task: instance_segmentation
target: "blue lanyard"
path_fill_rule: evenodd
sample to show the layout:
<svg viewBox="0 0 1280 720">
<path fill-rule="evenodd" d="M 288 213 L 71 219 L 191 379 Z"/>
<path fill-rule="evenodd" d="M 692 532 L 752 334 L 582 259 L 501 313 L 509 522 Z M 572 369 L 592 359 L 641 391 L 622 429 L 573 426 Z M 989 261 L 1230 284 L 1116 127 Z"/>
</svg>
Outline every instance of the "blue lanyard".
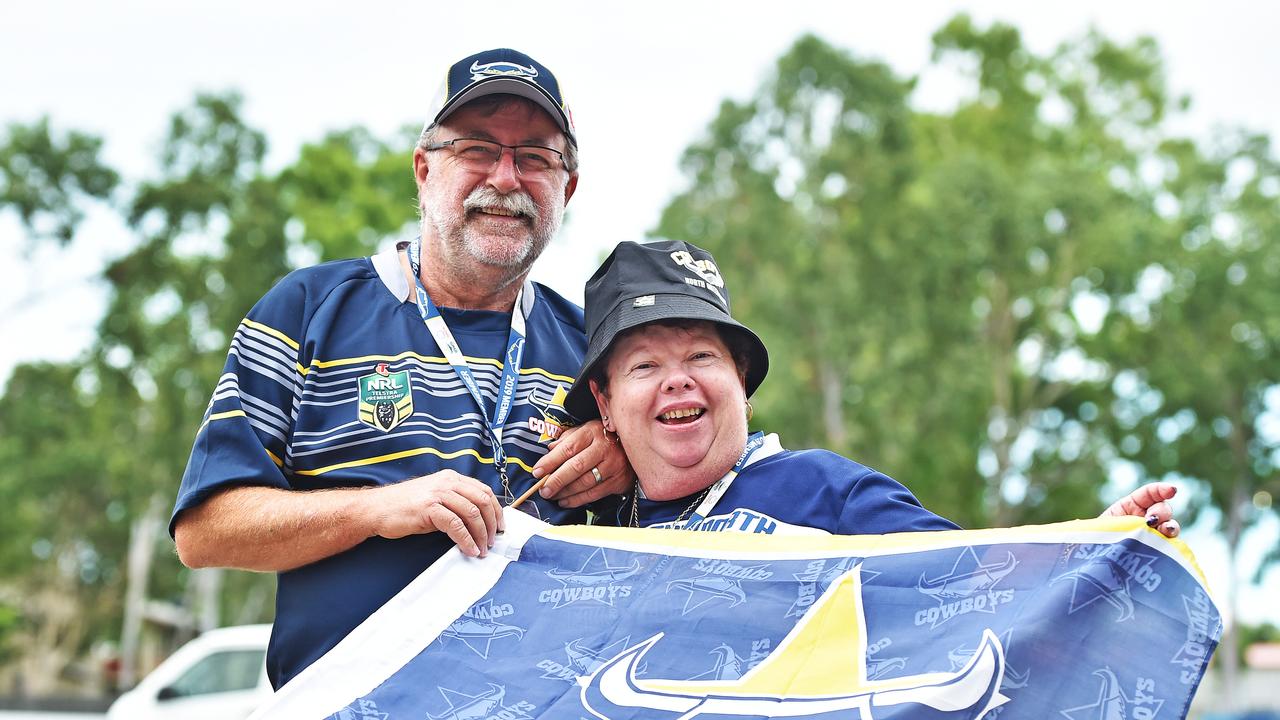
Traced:
<svg viewBox="0 0 1280 720">
<path fill-rule="evenodd" d="M 758 431 L 750 435 L 738 460 L 731 470 L 713 484 L 708 490 L 707 494 L 681 529 L 691 529 L 711 512 L 716 504 L 729 488 L 735 479 L 748 463 L 752 455 L 765 444 L 765 436 L 763 432 Z"/>
<path fill-rule="evenodd" d="M 493 461 L 501 480 L 504 496 L 514 499 L 506 469 L 506 455 L 502 442 L 503 427 L 513 406 L 525 342 L 525 328 L 526 320 L 523 307 L 524 287 L 516 296 L 494 416 L 490 419 L 477 382 L 472 371 L 439 311 L 428 295 L 421 281 L 421 239 L 417 237 L 410 243 L 407 254 L 415 283 L 416 305 L 426 326 L 476 403 L 493 447 Z"/>
</svg>

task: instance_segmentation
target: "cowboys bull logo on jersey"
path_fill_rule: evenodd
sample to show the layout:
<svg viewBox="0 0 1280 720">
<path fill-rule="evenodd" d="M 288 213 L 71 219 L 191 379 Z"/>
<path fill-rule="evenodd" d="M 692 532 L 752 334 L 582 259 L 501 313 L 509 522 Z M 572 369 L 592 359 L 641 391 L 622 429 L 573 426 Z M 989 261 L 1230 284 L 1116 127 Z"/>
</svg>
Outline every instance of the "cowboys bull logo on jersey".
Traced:
<svg viewBox="0 0 1280 720">
<path fill-rule="evenodd" d="M 359 398 L 358 407 L 358 417 L 361 422 L 384 432 L 389 431 L 405 421 L 413 412 L 412 394 L 408 370 L 389 372 L 387 363 L 378 363 L 374 373 L 358 377 Z"/>
<path fill-rule="evenodd" d="M 660 632 L 615 656 L 586 677 L 580 678 L 582 705 L 597 718 L 636 717 L 690 720 L 697 718 L 875 718 L 978 718 L 1009 700 L 999 692 L 1006 666 L 1002 641 L 989 629 L 983 631 L 975 652 L 961 668 L 953 672 L 932 672 L 887 679 L 870 680 L 867 664 L 866 630 L 861 598 L 861 568 L 859 564 L 837 580 L 765 660 L 737 680 L 727 682 L 637 678 L 638 667 L 647 652 L 663 639 Z"/>
</svg>

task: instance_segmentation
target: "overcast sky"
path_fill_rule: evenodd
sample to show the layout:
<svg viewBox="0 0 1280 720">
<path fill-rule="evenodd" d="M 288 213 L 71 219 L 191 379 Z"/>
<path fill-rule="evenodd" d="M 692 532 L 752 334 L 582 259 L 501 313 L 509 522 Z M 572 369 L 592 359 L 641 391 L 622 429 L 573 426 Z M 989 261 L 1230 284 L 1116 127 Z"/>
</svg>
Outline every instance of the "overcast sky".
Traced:
<svg viewBox="0 0 1280 720">
<path fill-rule="evenodd" d="M 882 59 L 903 75 L 920 75 L 929 61 L 931 34 L 956 12 L 968 11 L 981 25 L 999 19 L 1017 25 L 1031 49 L 1042 53 L 1095 27 L 1116 41 L 1152 34 L 1162 47 L 1172 90 L 1190 95 L 1194 105 L 1176 127 L 1205 139 L 1221 126 L 1246 126 L 1280 138 L 1280 94 L 1274 90 L 1280 58 L 1274 36 L 1280 25 L 1280 4 L 1263 2 L 1109 2 L 1032 3 L 1019 0 L 970 2 L 816 2 L 797 0 L 756 4 L 722 1 L 440 3 L 226 0 L 216 2 L 46 0 L 8 4 L 0 21 L 0 124 L 50 116 L 56 128 L 85 130 L 106 137 L 105 158 L 134 182 L 151 174 L 167 118 L 201 91 L 240 90 L 248 122 L 268 134 L 272 169 L 290 163 L 301 144 L 340 127 L 363 125 L 384 137 L 405 124 L 418 124 L 447 64 L 483 48 L 512 46 L 531 54 L 557 73 L 577 121 L 583 162 L 579 189 L 569 206 L 565 229 L 536 267 L 534 276 L 574 300 L 604 251 L 620 240 L 639 239 L 655 224 L 664 202 L 684 185 L 676 165 L 682 149 L 699 136 L 724 97 L 747 98 L 799 34 L 809 31 L 862 57 Z M 68 252 L 47 248 L 23 255 L 24 239 L 15 219 L 0 214 L 0 261 L 6 267 L 0 289 L 0 380 L 24 359 L 68 360 L 86 346 L 103 311 L 104 293 L 91 280 L 105 260 L 128 248 L 129 237 L 106 210 L 94 213 Z M 924 73 L 914 99 L 918 107 L 945 109 L 965 88 L 946 72 Z M 1222 585 L 1222 556 L 1214 541 L 1191 534 L 1212 583 Z M 1244 618 L 1280 623 L 1280 610 L 1257 592 L 1245 596 Z M 1273 526 L 1256 544 L 1274 543 L 1280 532 Z M 1271 593 L 1280 592 L 1280 572 L 1271 572 Z"/>
</svg>

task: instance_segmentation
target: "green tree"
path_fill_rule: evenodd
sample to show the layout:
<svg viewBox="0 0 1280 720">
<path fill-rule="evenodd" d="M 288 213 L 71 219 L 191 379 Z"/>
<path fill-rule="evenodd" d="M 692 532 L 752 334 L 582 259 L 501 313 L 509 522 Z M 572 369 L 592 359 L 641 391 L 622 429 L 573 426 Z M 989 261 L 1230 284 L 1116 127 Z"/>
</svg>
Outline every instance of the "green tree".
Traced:
<svg viewBox="0 0 1280 720">
<path fill-rule="evenodd" d="M 17 367 L 8 381 L 0 405 L 0 507 L 0 615 L 0 658 L 13 661 L 27 686 L 34 690 L 51 687 L 66 664 L 85 650 L 89 642 L 111 626 L 118 615 L 119 555 L 127 535 L 126 508 L 103 477 L 104 451 L 127 444 L 131 434 L 122 408 L 98 405 L 93 401 L 95 386 L 85 377 L 81 363 L 57 364 L 40 363 Z M 109 200 L 120 179 L 100 158 L 102 140 L 80 132 L 54 133 L 45 117 L 30 125 L 11 123 L 0 136 L 0 210 L 14 211 L 27 233 L 26 251 L 48 240 L 67 245 L 90 203 Z"/>
<path fill-rule="evenodd" d="M 417 135 L 408 127 L 389 142 L 378 139 L 360 127 L 327 134 L 320 142 L 303 146 L 297 161 L 280 174 L 278 185 L 284 203 L 294 221 L 290 228 L 298 243 L 320 259 L 327 260 L 367 255 L 374 251 L 378 242 L 389 235 L 400 233 L 416 219 L 416 189 L 412 175 L 412 151 Z"/>
<path fill-rule="evenodd" d="M 7 654 L 16 655 L 17 668 L 28 690 L 36 694 L 52 690 L 62 670 L 97 638 L 116 634 L 123 577 L 121 561 L 128 538 L 127 513 L 111 468 L 121 458 L 112 448 L 127 447 L 135 440 L 126 407 L 99 403 L 82 365 L 74 364 L 25 364 L 15 369 L 0 400 L 0 498 L 0 525 L 6 529 L 0 537 L 0 604 L 16 621 L 7 625 L 8 637 L 0 637 L 0 646 L 7 646 Z"/>
<path fill-rule="evenodd" d="M 87 198 L 107 199 L 120 181 L 118 174 L 99 159 L 102 143 L 100 138 L 74 131 L 57 136 L 51 132 L 48 117 L 31 124 L 11 123 L 0 137 L 0 207 L 13 209 L 34 238 L 53 238 L 65 245 L 71 238 L 77 225 L 84 217 L 82 203 Z"/>
<path fill-rule="evenodd" d="M 979 447 L 978 467 L 987 480 L 988 521 L 998 524 L 1041 522 L 1096 512 L 1096 494 L 1114 454 L 1097 426 L 1099 395 L 1111 372 L 1105 358 L 1082 353 L 1081 342 L 1095 330 L 1089 306 L 1107 307 L 1150 250 L 1151 196 L 1139 179 L 1138 166 L 1152 153 L 1167 104 L 1161 61 L 1154 43 L 1146 38 L 1121 47 L 1094 33 L 1038 58 L 1023 47 L 1016 29 L 998 23 L 982 30 L 960 15 L 934 34 L 935 58 L 972 69 L 977 92 L 948 116 L 924 118 L 920 124 L 922 176 L 914 197 L 923 199 L 909 231 L 925 231 L 914 247 L 941 256 L 927 265 L 936 275 L 924 284 L 949 290 L 921 311 L 941 317 L 942 323 L 929 330 L 930 346 L 950 348 L 963 373 L 947 375 L 945 387 L 970 386 L 966 397 L 986 406 L 985 418 L 970 442 Z M 947 335 L 943 327 L 964 328 L 962 334 Z"/>
</svg>

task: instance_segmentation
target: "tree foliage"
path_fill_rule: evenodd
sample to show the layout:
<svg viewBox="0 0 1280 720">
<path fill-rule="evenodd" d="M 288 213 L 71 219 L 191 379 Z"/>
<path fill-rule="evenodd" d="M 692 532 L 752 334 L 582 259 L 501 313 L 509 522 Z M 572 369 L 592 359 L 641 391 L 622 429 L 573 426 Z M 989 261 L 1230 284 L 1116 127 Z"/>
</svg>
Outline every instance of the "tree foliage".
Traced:
<svg viewBox="0 0 1280 720">
<path fill-rule="evenodd" d="M 403 229 L 414 219 L 417 206 L 415 185 L 412 178 L 412 149 L 417 136 L 406 129 L 390 142 L 379 140 L 360 127 L 329 134 L 318 143 L 304 146 L 296 163 L 281 174 L 279 184 L 282 198 L 292 217 L 296 219 L 300 243 L 322 260 L 368 255 L 380 240 Z"/>
<path fill-rule="evenodd" d="M 95 394 L 80 381 L 82 367 L 75 365 L 34 364 L 17 367 L 0 401 L 0 498 L 0 525 L 5 528 L 0 544 L 0 605 L 18 621 L 0 630 L 0 653 L 20 654 L 26 679 L 36 687 L 55 678 L 63 666 L 83 650 L 84 639 L 118 632 L 123 555 L 128 533 L 127 510 L 120 476 L 110 472 L 120 458 L 107 450 L 110 446 L 127 447 L 135 435 L 123 408 L 95 403 Z M 43 649 L 41 656 L 21 651 Z"/>
<path fill-rule="evenodd" d="M 118 173 L 105 165 L 99 157 L 103 140 L 74 130 L 59 137 L 51 131 L 48 117 L 29 125 L 11 123 L 0 137 L 0 206 L 15 210 L 28 231 L 38 237 L 51 237 L 65 245 L 72 237 L 75 227 L 85 217 L 81 204 L 88 198 L 107 199 L 120 181 Z"/>
</svg>

